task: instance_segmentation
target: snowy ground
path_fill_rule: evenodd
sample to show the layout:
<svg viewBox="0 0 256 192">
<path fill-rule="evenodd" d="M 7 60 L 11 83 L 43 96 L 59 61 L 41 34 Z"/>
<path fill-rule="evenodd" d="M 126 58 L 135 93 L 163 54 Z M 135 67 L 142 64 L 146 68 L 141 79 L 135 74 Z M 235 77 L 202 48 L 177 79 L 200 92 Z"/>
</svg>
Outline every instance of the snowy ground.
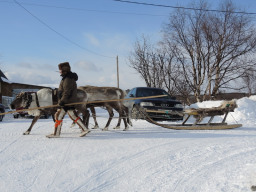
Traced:
<svg viewBox="0 0 256 192">
<path fill-rule="evenodd" d="M 55 139 L 49 139 L 44 136 L 53 132 L 53 123 L 51 119 L 40 119 L 29 136 L 21 135 L 30 125 L 32 119 L 14 119 L 8 114 L 0 124 L 0 192 L 16 191 L 37 192 L 90 191 L 104 191 L 115 192 L 132 191 L 179 192 L 187 191 L 192 192 L 231 192 L 250 191 L 251 185 L 256 185 L 256 97 L 238 99 L 238 107 L 227 119 L 229 123 L 242 123 L 243 127 L 230 130 L 221 130 L 191 131 L 165 129 L 148 123 L 142 120 L 133 121 L 134 127 L 125 132 L 121 130 L 113 130 L 112 128 L 116 123 L 116 119 L 111 125 L 110 131 L 93 130 L 87 136 L 82 138 L 78 137 L 80 132 L 78 127 L 68 128 L 71 123 L 68 117 L 65 117 L 61 138 Z M 200 103 L 196 106 L 203 107 L 219 106 L 220 101 Z M 105 117 L 97 118 L 102 129 L 107 120 Z M 100 116 L 106 116 L 106 113 L 99 113 Z"/>
</svg>

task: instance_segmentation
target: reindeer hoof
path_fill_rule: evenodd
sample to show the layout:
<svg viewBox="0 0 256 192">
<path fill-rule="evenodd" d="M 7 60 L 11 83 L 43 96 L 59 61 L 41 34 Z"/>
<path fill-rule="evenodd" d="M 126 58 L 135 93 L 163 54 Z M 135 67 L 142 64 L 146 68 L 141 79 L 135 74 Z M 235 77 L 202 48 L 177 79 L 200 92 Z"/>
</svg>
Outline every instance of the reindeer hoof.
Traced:
<svg viewBox="0 0 256 192">
<path fill-rule="evenodd" d="M 118 127 L 114 127 L 114 129 L 120 129 L 120 126 L 116 126 Z"/>
<path fill-rule="evenodd" d="M 105 129 L 101 129 L 104 131 L 108 131 L 108 127 L 103 128 Z"/>
<path fill-rule="evenodd" d="M 128 131 L 129 129 L 129 127 L 127 127 L 122 131 Z"/>
<path fill-rule="evenodd" d="M 100 126 L 96 125 L 91 129 L 98 129 L 99 127 Z"/>
<path fill-rule="evenodd" d="M 22 134 L 24 135 L 29 135 L 30 133 L 31 132 L 27 131 Z"/>
<path fill-rule="evenodd" d="M 75 125 L 75 123 L 72 123 L 70 126 L 70 128 L 73 128 Z"/>
</svg>

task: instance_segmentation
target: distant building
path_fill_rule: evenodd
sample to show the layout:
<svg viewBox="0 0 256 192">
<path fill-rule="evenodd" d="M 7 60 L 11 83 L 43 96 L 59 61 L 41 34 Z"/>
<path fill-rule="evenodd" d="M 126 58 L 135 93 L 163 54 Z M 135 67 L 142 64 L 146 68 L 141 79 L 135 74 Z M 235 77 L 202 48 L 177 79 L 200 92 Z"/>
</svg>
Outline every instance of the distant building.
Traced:
<svg viewBox="0 0 256 192">
<path fill-rule="evenodd" d="M 51 88 L 49 87 L 34 85 L 18 83 L 15 83 L 8 80 L 8 79 L 0 69 L 0 103 L 3 103 L 6 108 L 17 94 L 23 91 L 38 91 L 39 89 L 46 88 Z"/>
</svg>

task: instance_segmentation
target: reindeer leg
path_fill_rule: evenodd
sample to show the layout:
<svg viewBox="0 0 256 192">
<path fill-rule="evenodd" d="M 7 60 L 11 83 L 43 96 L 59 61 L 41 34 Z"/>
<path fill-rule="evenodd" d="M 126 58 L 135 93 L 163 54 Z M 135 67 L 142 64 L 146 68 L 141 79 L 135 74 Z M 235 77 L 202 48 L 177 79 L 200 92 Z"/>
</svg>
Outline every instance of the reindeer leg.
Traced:
<svg viewBox="0 0 256 192">
<path fill-rule="evenodd" d="M 86 128 L 89 128 L 89 121 L 90 115 L 89 110 L 85 110 L 87 111 L 83 112 L 83 121 L 81 121 L 85 124 Z"/>
<path fill-rule="evenodd" d="M 109 114 L 109 118 L 107 123 L 104 129 L 102 130 L 104 131 L 108 130 L 108 128 L 112 119 L 114 115 L 112 107 L 106 107 Z"/>
<path fill-rule="evenodd" d="M 70 125 L 70 128 L 73 128 L 74 127 L 76 123 L 75 122 L 71 122 L 73 123 Z"/>
<path fill-rule="evenodd" d="M 37 121 L 40 117 L 42 115 L 39 115 L 34 117 L 30 126 L 27 131 L 22 134 L 24 135 L 29 135 L 32 129 L 32 128 Z"/>
<path fill-rule="evenodd" d="M 125 131 L 129 129 L 129 127 L 127 123 L 127 119 L 126 119 L 127 117 L 126 113 L 127 113 L 125 108 L 123 107 L 125 106 L 120 105 L 122 106 L 119 105 L 118 107 L 118 111 L 121 116 L 121 120 L 122 118 L 125 126 L 124 132 Z M 128 112 L 128 109 L 127 110 Z"/>
<path fill-rule="evenodd" d="M 132 122 L 128 115 L 127 116 L 127 123 L 131 126 L 133 126 Z"/>
<path fill-rule="evenodd" d="M 118 122 L 116 126 L 116 127 L 113 128 L 115 129 L 120 129 L 121 120 L 122 118 L 120 112 L 119 114 Z"/>
<path fill-rule="evenodd" d="M 91 112 L 94 120 L 95 124 L 93 128 L 94 129 L 95 129 L 99 128 L 98 121 L 97 123 L 96 116 L 96 112 L 94 107 L 90 107 Z"/>
<path fill-rule="evenodd" d="M 125 112 L 124 114 L 122 110 L 122 112 L 123 120 L 125 125 L 125 129 L 122 131 L 126 131 L 130 128 L 129 127 L 127 123 L 126 117 L 125 116 Z"/>
<path fill-rule="evenodd" d="M 54 113 L 50 115 L 52 115 L 53 122 L 55 122 L 55 120 Z"/>
<path fill-rule="evenodd" d="M 120 107 L 119 103 L 116 107 L 115 105 L 114 108 L 119 114 L 118 122 L 115 128 L 113 129 L 120 129 L 121 121 L 124 116 L 123 115 L 123 111 L 122 107 Z"/>
<path fill-rule="evenodd" d="M 133 126 L 133 125 L 130 118 L 129 117 L 129 109 L 125 106 L 123 106 L 126 119 L 127 119 L 127 123 L 131 126 Z"/>
</svg>

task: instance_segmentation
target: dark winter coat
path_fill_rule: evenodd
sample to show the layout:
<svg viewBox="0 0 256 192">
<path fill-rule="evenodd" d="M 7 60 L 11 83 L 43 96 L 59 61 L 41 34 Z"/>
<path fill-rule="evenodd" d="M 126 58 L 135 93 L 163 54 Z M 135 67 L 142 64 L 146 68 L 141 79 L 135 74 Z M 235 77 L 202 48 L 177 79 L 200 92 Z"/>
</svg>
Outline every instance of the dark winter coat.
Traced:
<svg viewBox="0 0 256 192">
<path fill-rule="evenodd" d="M 77 101 L 77 86 L 76 82 L 78 79 L 78 77 L 76 73 L 70 72 L 65 73 L 67 74 L 62 75 L 62 79 L 59 86 L 58 92 L 59 102 L 58 100 L 59 105 L 60 103 L 64 104 L 73 103 Z"/>
</svg>

